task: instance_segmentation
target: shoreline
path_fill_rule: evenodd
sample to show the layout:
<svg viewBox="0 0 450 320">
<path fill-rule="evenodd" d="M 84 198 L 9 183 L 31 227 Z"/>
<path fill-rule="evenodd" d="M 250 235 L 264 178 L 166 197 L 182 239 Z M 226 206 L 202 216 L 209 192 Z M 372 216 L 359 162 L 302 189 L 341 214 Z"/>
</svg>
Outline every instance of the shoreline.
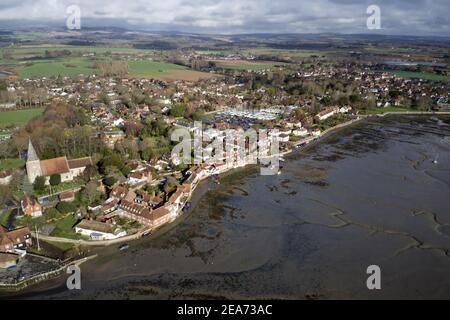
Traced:
<svg viewBox="0 0 450 320">
<path fill-rule="evenodd" d="M 198 201 L 210 190 L 204 190 L 196 192 L 201 182 L 210 178 L 210 174 L 200 178 L 196 186 L 191 191 L 183 204 L 178 210 L 178 214 L 175 219 L 162 226 L 155 228 L 145 228 L 134 234 L 115 239 L 94 241 L 90 240 L 79 240 L 38 235 L 40 239 L 46 241 L 65 243 L 70 243 L 83 246 L 102 247 L 99 250 L 112 245 L 141 239 L 147 231 L 151 231 L 152 233 L 169 226 L 170 231 L 170 225 L 177 225 L 173 222 L 181 221 L 181 218 L 185 216 L 196 207 L 194 204 L 187 213 L 183 211 L 185 205 L 191 198 L 195 197 Z M 296 142 L 294 148 L 284 151 L 278 155 L 285 156 L 292 154 L 296 151 L 305 151 L 324 141 L 325 139 L 342 130 L 370 119 L 396 115 L 402 116 L 409 115 L 450 115 L 450 112 L 407 112 L 395 113 L 388 112 L 388 113 L 372 115 L 362 115 L 325 130 L 319 136 L 306 138 Z M 71 265 L 76 264 L 81 261 L 80 264 L 91 259 L 95 259 L 98 255 L 94 255 L 76 260 L 63 266 L 56 271 L 50 271 L 44 274 L 39 274 L 12 285 L 13 289 L 9 288 L 7 284 L 0 284 L 0 292 L 14 292 L 18 293 L 35 285 L 41 284 L 57 278 L 62 275 L 62 271 Z M 246 169 L 255 164 L 246 164 L 240 166 L 226 169 L 219 173 L 222 178 L 234 171 Z M 36 237 L 35 231 L 31 236 Z"/>
</svg>

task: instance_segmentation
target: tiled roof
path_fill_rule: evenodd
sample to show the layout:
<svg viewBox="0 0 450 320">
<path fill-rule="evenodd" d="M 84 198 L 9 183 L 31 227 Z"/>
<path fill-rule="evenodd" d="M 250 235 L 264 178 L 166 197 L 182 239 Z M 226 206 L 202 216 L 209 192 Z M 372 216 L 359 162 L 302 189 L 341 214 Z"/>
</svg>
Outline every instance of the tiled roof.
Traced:
<svg viewBox="0 0 450 320">
<path fill-rule="evenodd" d="M 82 158 L 76 159 L 68 160 L 68 165 L 70 169 L 82 168 L 92 164 L 92 161 L 90 157 L 84 157 L 86 158 Z"/>
<path fill-rule="evenodd" d="M 51 159 L 41 161 L 40 164 L 43 176 L 50 176 L 54 174 L 59 174 L 66 173 L 70 172 L 68 164 L 66 157 L 61 157 L 57 158 Z"/>
</svg>

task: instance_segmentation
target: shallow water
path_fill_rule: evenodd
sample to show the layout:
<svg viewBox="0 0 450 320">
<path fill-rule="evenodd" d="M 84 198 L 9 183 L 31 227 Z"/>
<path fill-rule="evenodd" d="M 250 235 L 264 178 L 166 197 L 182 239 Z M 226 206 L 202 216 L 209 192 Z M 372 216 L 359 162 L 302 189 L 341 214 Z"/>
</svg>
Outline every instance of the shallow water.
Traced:
<svg viewBox="0 0 450 320">
<path fill-rule="evenodd" d="M 23 298 L 135 298 L 156 299 L 179 298 L 274 298 L 291 299 L 368 298 L 431 298 L 450 299 L 450 118 L 390 118 L 374 119 L 344 130 L 305 152 L 293 154 L 287 158 L 280 176 L 260 176 L 257 168 L 243 169 L 224 178 L 220 186 L 205 181 L 200 188 L 210 191 L 199 200 L 192 211 L 176 224 L 154 236 L 131 243 L 128 251 L 119 252 L 116 247 L 99 250 L 99 257 L 82 266 L 82 291 L 68 291 L 60 280 L 34 287 Z M 381 267 L 381 290 L 368 290 L 366 286 L 366 268 L 373 263 Z"/>
</svg>

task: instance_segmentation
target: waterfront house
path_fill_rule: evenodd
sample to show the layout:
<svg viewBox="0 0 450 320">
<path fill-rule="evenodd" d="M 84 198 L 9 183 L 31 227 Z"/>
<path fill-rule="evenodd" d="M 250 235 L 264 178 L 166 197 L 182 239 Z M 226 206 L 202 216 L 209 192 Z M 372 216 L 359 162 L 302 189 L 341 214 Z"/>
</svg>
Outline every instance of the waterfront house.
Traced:
<svg viewBox="0 0 450 320">
<path fill-rule="evenodd" d="M 17 254 L 12 253 L 8 253 L 0 252 L 0 269 L 7 269 L 14 266 L 18 263 L 20 256 Z"/>
<path fill-rule="evenodd" d="M 127 234 L 126 231 L 122 230 L 111 223 L 103 222 L 92 220 L 82 219 L 75 227 L 75 232 L 78 234 L 90 237 L 91 240 L 107 240 L 116 239 L 124 236 Z"/>
<path fill-rule="evenodd" d="M 7 229 L 0 225 L 0 252 L 14 252 L 18 251 L 23 252 L 27 247 L 32 245 L 32 242 L 30 230 L 28 227 L 24 227 L 9 231 Z"/>
</svg>

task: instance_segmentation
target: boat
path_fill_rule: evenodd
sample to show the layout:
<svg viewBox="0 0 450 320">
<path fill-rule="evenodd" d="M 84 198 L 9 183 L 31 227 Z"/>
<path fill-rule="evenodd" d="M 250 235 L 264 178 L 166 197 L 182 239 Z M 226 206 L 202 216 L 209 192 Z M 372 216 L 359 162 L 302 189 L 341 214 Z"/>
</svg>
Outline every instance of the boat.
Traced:
<svg viewBox="0 0 450 320">
<path fill-rule="evenodd" d="M 144 237 L 151 235 L 151 231 L 149 230 L 145 231 L 142 235 Z"/>
<path fill-rule="evenodd" d="M 129 248 L 129 245 L 127 244 L 123 244 L 119 246 L 119 250 L 125 250 Z"/>
<path fill-rule="evenodd" d="M 437 160 L 433 160 L 433 164 L 437 164 L 439 162 Z"/>
</svg>

